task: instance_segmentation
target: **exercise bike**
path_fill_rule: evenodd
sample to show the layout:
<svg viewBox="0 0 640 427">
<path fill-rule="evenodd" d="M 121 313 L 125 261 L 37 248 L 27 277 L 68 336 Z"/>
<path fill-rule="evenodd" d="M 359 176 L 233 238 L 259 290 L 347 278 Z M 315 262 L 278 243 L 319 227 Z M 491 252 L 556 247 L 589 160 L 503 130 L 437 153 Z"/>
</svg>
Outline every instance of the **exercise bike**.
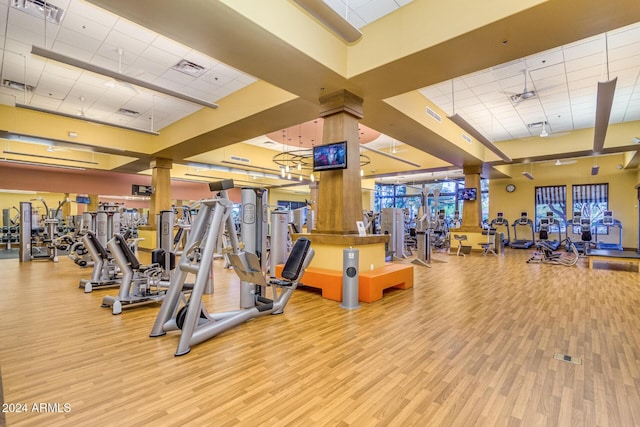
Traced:
<svg viewBox="0 0 640 427">
<path fill-rule="evenodd" d="M 562 242 L 568 250 L 565 252 L 554 252 L 553 245 L 547 241 L 543 240 L 538 242 L 538 246 L 533 256 L 526 261 L 528 263 L 542 263 L 558 265 L 571 266 L 575 265 L 579 259 L 580 255 L 574 243 L 568 238 L 567 238 Z"/>
</svg>

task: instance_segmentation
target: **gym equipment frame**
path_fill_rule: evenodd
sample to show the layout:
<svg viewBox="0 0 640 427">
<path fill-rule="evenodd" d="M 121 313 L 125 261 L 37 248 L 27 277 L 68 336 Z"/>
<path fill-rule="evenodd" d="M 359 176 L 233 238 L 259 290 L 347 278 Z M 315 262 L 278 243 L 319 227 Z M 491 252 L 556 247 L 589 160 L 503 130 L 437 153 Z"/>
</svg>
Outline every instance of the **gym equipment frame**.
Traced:
<svg viewBox="0 0 640 427">
<path fill-rule="evenodd" d="M 314 255 L 307 238 L 298 239 L 285 266 L 287 273 L 282 275 L 286 280 L 271 280 L 267 282 L 261 271 L 259 262 L 255 254 L 245 253 L 238 255 L 238 243 L 234 242 L 234 250 L 230 257 L 240 279 L 252 282 L 259 286 L 271 285 L 274 289 L 274 299 L 270 300 L 256 292 L 255 297 L 256 306 L 224 313 L 208 314 L 201 299 L 212 267 L 211 263 L 221 228 L 224 222 L 233 229 L 233 222 L 230 217 L 231 203 L 225 197 L 202 201 L 202 206 L 196 217 L 187 243 L 176 272 L 173 276 L 170 285 L 150 334 L 153 337 L 165 335 L 167 331 L 181 330 L 176 356 L 180 356 L 189 353 L 191 346 L 201 343 L 229 329 L 254 318 L 268 314 L 278 314 L 282 312 L 298 282 L 302 272 Z M 177 310 L 186 277 L 189 272 L 195 274 L 196 278 L 188 304 Z M 278 296 L 276 287 L 280 287 L 284 290 Z M 199 252 L 199 256 L 192 256 Z"/>
</svg>

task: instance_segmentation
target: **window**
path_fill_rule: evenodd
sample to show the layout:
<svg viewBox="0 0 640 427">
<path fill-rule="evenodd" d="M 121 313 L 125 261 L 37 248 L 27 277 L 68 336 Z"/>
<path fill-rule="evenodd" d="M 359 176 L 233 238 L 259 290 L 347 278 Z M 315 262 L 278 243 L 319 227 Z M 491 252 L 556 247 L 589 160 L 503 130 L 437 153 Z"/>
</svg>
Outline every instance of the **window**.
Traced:
<svg viewBox="0 0 640 427">
<path fill-rule="evenodd" d="M 565 184 L 560 186 L 553 186 L 535 187 L 535 214 L 534 223 L 537 232 L 541 219 L 547 217 L 547 212 L 552 212 L 554 220 L 557 220 L 560 225 L 561 232 L 565 232 L 566 228 L 566 201 L 567 197 Z M 549 227 L 549 232 L 558 233 L 556 224 Z"/>
<path fill-rule="evenodd" d="M 580 212 L 582 218 L 589 218 L 592 224 L 597 221 L 602 219 L 604 211 L 608 210 L 608 184 L 596 184 L 574 185 L 572 189 L 573 197 L 573 212 Z M 598 234 L 607 234 L 607 227 L 597 230 Z"/>
<path fill-rule="evenodd" d="M 457 190 L 464 187 L 464 180 L 445 180 L 441 181 L 422 184 L 408 185 L 375 184 L 374 211 L 380 212 L 382 208 L 395 207 L 409 209 L 410 226 L 414 227 L 418 209 L 426 201 L 428 213 L 436 214 L 434 191 L 439 192 L 437 210 L 444 210 L 446 218 L 450 220 L 454 217 L 454 211 L 459 210 L 461 217 L 464 204 L 463 200 L 457 200 Z M 482 206 L 482 219 L 486 221 L 488 214 L 488 180 L 481 180 L 480 199 Z M 425 201 L 421 193 L 421 185 L 428 193 Z"/>
</svg>

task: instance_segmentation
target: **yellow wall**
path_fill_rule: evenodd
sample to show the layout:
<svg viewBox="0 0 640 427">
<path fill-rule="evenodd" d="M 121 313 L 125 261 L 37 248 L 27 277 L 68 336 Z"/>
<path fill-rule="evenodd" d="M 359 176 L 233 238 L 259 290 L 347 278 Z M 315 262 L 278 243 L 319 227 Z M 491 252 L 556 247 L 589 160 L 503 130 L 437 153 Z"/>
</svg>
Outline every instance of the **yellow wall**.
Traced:
<svg viewBox="0 0 640 427">
<path fill-rule="evenodd" d="M 532 168 L 515 165 L 513 178 L 491 180 L 489 190 L 489 218 L 493 220 L 498 212 L 504 212 L 504 216 L 511 223 L 520 216 L 520 212 L 527 211 L 532 218 L 535 213 L 535 186 L 567 185 L 567 217 L 571 218 L 572 195 L 571 193 L 572 185 L 584 184 L 609 183 L 609 208 L 613 211 L 614 217 L 622 222 L 623 228 L 623 247 L 630 249 L 637 248 L 638 240 L 638 223 L 637 200 L 635 186 L 638 181 L 638 171 L 618 169 L 618 165 L 622 164 L 623 154 L 600 157 L 596 161 L 600 168 L 598 175 L 594 176 L 590 175 L 591 167 L 595 164 L 593 159 L 580 160 L 575 164 L 560 166 L 554 166 L 551 161 L 547 164 L 534 164 Z M 530 180 L 521 175 L 522 170 L 532 171 L 535 180 Z M 516 191 L 508 194 L 505 189 L 506 185 L 511 183 L 516 185 Z"/>
<path fill-rule="evenodd" d="M 0 192 L 0 209 L 11 209 L 10 218 L 14 218 L 17 212 L 13 207 L 19 210 L 20 208 L 20 202 L 31 202 L 32 206 L 32 212 L 38 212 L 41 216 L 45 216 L 45 209 L 43 203 L 38 200 L 30 200 L 42 197 L 50 210 L 53 211 L 57 208 L 60 202 L 64 200 L 65 195 L 60 193 L 19 192 Z M 71 207 L 70 209 L 71 215 L 76 215 L 78 211 L 76 203 L 71 203 Z M 70 198 L 75 201 L 75 195 L 71 195 Z"/>
</svg>

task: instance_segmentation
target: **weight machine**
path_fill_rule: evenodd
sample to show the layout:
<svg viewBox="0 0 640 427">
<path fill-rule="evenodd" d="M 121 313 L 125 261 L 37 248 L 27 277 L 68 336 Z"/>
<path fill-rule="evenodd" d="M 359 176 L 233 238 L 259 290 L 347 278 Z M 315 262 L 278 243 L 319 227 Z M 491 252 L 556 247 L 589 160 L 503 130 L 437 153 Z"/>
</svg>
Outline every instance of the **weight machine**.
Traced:
<svg viewBox="0 0 640 427">
<path fill-rule="evenodd" d="M 43 221 L 45 227 L 39 227 L 40 219 L 33 211 L 31 202 L 20 202 L 20 209 L 19 252 L 19 258 L 20 262 L 28 262 L 34 260 L 50 260 L 54 262 L 58 262 L 58 248 L 56 238 L 58 232 L 59 218 L 60 210 L 65 203 L 69 202 L 68 198 L 61 201 L 55 211 L 50 210 L 43 197 L 39 197 L 32 200 L 38 200 L 44 205 L 45 213 Z M 45 250 L 44 254 L 42 251 L 43 247 Z"/>
<path fill-rule="evenodd" d="M 389 234 L 389 240 L 387 245 L 386 256 L 390 256 L 398 258 L 407 258 L 407 254 L 405 252 L 405 231 L 404 210 L 400 208 L 383 208 L 381 211 L 381 229 L 383 234 Z"/>
<path fill-rule="evenodd" d="M 121 314 L 123 309 L 146 304 L 161 302 L 165 295 L 166 281 L 164 287 L 161 281 L 163 269 L 159 263 L 154 263 L 147 265 L 140 264 L 133 251 L 123 236 L 116 233 L 109 241 L 107 246 L 121 273 L 120 286 L 118 296 L 104 296 L 101 306 L 107 308 L 111 307 L 114 315 Z"/>
<path fill-rule="evenodd" d="M 87 251 L 93 260 L 93 265 L 92 274 L 90 279 L 81 279 L 79 283 L 79 287 L 84 289 L 84 293 L 90 293 L 95 288 L 101 288 L 116 287 L 120 286 L 121 280 L 121 276 L 119 268 L 105 247 L 101 244 L 93 231 L 88 231 L 80 238 L 80 242 Z"/>
<path fill-rule="evenodd" d="M 412 262 L 413 264 L 422 265 L 427 267 L 431 267 L 431 232 L 427 213 L 423 213 L 425 207 L 421 206 L 418 209 L 418 218 L 416 222 L 416 257 Z"/>
<path fill-rule="evenodd" d="M 297 285 L 302 272 L 313 256 L 308 239 L 299 238 L 284 268 L 283 276 L 286 280 L 267 281 L 262 272 L 263 267 L 257 255 L 247 252 L 240 254 L 239 245 L 230 213 L 231 205 L 225 190 L 234 186 L 231 180 L 221 182 L 209 184 L 212 191 L 220 190 L 220 196 L 213 199 L 202 201 L 202 206 L 195 219 L 183 254 L 168 289 L 150 334 L 153 337 L 165 335 L 167 331 L 180 330 L 180 336 L 176 356 L 187 354 L 192 346 L 214 337 L 220 333 L 259 316 L 281 313 Z M 221 229 L 225 224 L 231 237 L 232 251 L 229 258 L 242 282 L 254 285 L 242 288 L 241 292 L 251 296 L 253 306 L 230 312 L 209 314 L 205 308 L 202 297 L 211 269 L 211 261 Z M 179 309 L 180 296 L 183 290 L 186 277 L 189 272 L 196 275 L 195 283 L 187 304 Z M 273 289 L 274 299 L 269 299 L 262 295 L 264 287 L 270 285 Z M 277 288 L 282 290 L 279 294 Z"/>
</svg>

